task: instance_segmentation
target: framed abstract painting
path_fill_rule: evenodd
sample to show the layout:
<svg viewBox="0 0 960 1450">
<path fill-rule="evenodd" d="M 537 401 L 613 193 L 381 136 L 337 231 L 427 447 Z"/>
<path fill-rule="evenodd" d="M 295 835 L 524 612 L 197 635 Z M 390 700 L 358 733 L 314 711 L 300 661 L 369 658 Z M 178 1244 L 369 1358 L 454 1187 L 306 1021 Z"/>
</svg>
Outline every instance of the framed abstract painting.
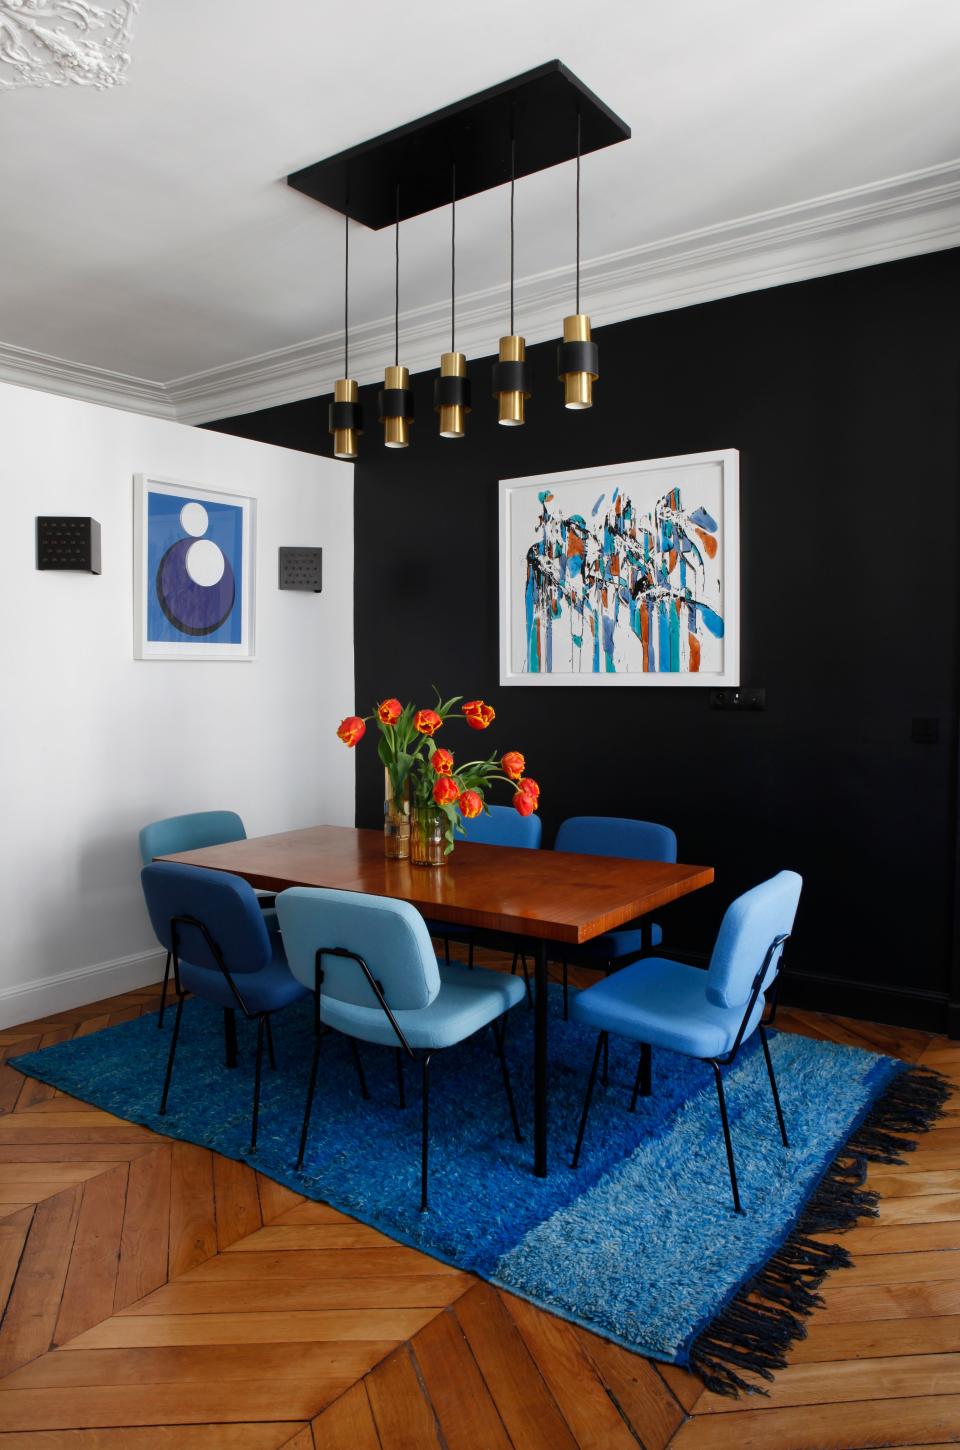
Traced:
<svg viewBox="0 0 960 1450">
<path fill-rule="evenodd" d="M 202 488 L 194 485 L 146 475 L 134 476 L 134 656 L 143 660 L 251 660 L 254 656 L 256 552 L 256 499 Z"/>
<path fill-rule="evenodd" d="M 739 454 L 730 449 L 500 481 L 500 681 L 502 685 L 636 685 L 654 687 L 739 685 Z"/>
</svg>

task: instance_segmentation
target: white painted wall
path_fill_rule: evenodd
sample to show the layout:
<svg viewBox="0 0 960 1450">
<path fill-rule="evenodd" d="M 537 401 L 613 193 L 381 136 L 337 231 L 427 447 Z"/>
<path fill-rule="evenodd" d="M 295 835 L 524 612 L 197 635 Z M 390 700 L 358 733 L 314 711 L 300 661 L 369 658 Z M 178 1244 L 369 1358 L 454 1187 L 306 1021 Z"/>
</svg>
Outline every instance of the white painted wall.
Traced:
<svg viewBox="0 0 960 1450">
<path fill-rule="evenodd" d="M 137 831 L 148 820 L 196 809 L 235 808 L 251 836 L 323 822 L 354 822 L 354 760 L 334 735 L 337 722 L 353 708 L 353 466 L 178 424 L 0 384 L 0 904 L 0 1027 L 157 980 L 162 965 L 139 893 Z M 257 659 L 250 662 L 136 661 L 132 651 L 133 474 L 141 471 L 258 498 Z M 102 576 L 35 569 L 35 518 L 39 514 L 92 514 L 102 525 Z M 322 595 L 277 590 L 277 550 L 280 545 L 322 545 L 324 575 Z"/>
</svg>

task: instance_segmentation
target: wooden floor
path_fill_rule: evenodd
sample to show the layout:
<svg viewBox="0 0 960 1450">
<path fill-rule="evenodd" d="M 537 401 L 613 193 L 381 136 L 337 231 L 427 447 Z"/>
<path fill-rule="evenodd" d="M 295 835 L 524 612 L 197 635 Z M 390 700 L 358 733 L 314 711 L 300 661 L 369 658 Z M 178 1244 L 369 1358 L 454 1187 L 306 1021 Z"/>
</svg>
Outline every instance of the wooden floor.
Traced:
<svg viewBox="0 0 960 1450">
<path fill-rule="evenodd" d="M 869 1181 L 885 1195 L 880 1219 L 845 1236 L 857 1266 L 826 1281 L 825 1302 L 765 1398 L 719 1399 L 683 1371 L 646 1361 L 389 1239 L 323 1205 L 307 1202 L 248 1168 L 94 1110 L 0 1064 L 0 1412 L 0 1450 L 122 1450 L 269 1450 L 401 1450 L 437 1446 L 450 1450 L 622 1450 L 709 1447 L 713 1450 L 845 1450 L 876 1446 L 922 1447 L 960 1442 L 960 1099 L 903 1168 L 875 1167 Z M 938 1067 L 960 1085 L 960 1045 L 922 1033 L 791 1011 L 777 1022 L 788 1030 L 874 1048 Z M 0 1033 L 0 1056 L 14 1055 L 156 1010 L 156 991 L 146 989 Z"/>
</svg>

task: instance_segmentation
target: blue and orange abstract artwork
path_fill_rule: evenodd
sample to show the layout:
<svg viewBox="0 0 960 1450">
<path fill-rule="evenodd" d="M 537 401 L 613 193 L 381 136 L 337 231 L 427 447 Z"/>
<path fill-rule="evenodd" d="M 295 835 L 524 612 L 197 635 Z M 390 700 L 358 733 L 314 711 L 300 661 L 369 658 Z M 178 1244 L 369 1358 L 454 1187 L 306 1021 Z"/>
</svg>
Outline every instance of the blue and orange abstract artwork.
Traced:
<svg viewBox="0 0 960 1450">
<path fill-rule="evenodd" d="M 534 489 L 535 479 L 508 481 L 510 518 L 513 678 L 551 676 L 555 679 L 630 675 L 659 683 L 726 682 L 731 584 L 723 469 L 695 466 L 622 469 L 556 477 Z"/>
</svg>

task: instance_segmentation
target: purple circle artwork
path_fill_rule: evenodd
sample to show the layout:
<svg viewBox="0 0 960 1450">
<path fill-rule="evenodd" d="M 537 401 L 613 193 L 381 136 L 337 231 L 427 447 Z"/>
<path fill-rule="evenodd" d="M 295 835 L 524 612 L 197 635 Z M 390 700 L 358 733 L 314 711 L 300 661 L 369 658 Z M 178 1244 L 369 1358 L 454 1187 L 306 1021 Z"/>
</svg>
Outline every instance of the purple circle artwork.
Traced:
<svg viewBox="0 0 960 1450">
<path fill-rule="evenodd" d="M 158 600 L 166 617 L 175 628 L 189 635 L 204 636 L 212 633 L 224 623 L 233 608 L 236 592 L 235 579 L 228 558 L 217 548 L 219 558 L 213 572 L 222 562 L 222 571 L 218 578 L 200 582 L 192 576 L 202 572 L 195 565 L 192 570 L 188 562 L 188 554 L 197 548 L 198 540 L 188 537 L 175 542 L 162 557 L 157 571 L 156 586 Z M 205 557 L 199 562 L 210 567 L 209 559 Z"/>
</svg>

